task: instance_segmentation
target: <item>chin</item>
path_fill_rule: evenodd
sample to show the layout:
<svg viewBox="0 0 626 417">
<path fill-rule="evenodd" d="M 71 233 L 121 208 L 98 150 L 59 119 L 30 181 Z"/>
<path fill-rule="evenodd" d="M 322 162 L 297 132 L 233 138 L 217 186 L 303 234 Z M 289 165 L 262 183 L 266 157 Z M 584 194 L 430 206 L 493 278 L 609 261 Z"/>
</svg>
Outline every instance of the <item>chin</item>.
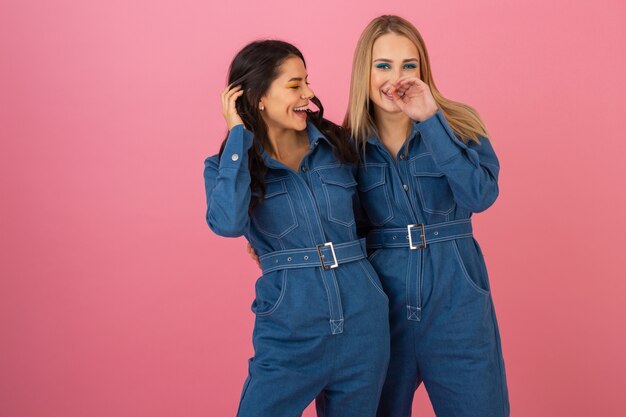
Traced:
<svg viewBox="0 0 626 417">
<path fill-rule="evenodd" d="M 307 125 L 307 121 L 306 119 L 302 121 L 298 121 L 297 124 L 296 122 L 293 128 L 298 131 L 302 131 L 306 129 Z"/>
<path fill-rule="evenodd" d="M 402 112 L 400 108 L 395 105 L 394 105 L 391 103 L 385 103 L 385 105 L 381 106 L 377 106 L 379 110 L 380 110 L 386 113 L 398 113 Z"/>
</svg>

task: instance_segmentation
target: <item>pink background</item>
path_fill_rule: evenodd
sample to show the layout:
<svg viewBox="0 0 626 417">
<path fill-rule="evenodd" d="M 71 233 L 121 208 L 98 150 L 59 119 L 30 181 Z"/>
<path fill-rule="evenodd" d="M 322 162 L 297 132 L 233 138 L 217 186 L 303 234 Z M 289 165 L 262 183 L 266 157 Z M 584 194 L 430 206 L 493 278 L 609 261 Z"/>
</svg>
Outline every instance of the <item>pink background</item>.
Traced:
<svg viewBox="0 0 626 417">
<path fill-rule="evenodd" d="M 501 197 L 489 211 L 475 217 L 476 233 L 486 255 L 502 334 L 513 416 L 625 416 L 626 397 L 623 393 L 626 364 L 624 242 L 626 224 L 624 117 L 626 90 L 624 1 L 396 1 L 385 7 L 382 1 L 227 1 L 121 0 L 97 1 L 61 0 L 53 1 L 3 1 L 0 8 L 0 178 L 2 201 L 0 208 L 0 417 L 229 416 L 236 411 L 251 346 L 253 284 L 260 271 L 246 256 L 244 239 L 223 239 L 212 234 L 204 221 L 203 158 L 216 152 L 225 132 L 218 102 L 229 62 L 238 49 L 253 39 L 269 36 L 295 42 L 307 57 L 312 85 L 333 120 L 340 121 L 346 105 L 352 53 L 359 34 L 370 19 L 382 13 L 398 13 L 416 24 L 428 44 L 437 85 L 446 96 L 474 105 L 485 119 L 501 161 Z M 425 391 L 420 389 L 414 407 L 418 416 L 433 416 Z"/>
</svg>

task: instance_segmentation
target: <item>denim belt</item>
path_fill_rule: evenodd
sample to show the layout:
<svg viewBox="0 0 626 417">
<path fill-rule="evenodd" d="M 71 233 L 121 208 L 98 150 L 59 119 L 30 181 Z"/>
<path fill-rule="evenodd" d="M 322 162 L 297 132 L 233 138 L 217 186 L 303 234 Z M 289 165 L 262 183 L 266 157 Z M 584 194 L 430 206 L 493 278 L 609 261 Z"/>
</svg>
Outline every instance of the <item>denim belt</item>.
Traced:
<svg viewBox="0 0 626 417">
<path fill-rule="evenodd" d="M 367 249 L 393 248 L 408 247 L 411 249 L 424 249 L 427 245 L 472 236 L 472 225 L 470 219 L 464 219 L 427 225 L 419 224 L 415 224 L 409 225 L 405 228 L 381 228 L 370 231 L 367 238 Z"/>
<path fill-rule="evenodd" d="M 315 247 L 298 249 L 290 249 L 271 252 L 258 257 L 264 274 L 278 270 L 308 267 L 321 267 L 325 270 L 333 269 L 341 264 L 358 260 L 366 257 L 365 244 L 365 239 L 361 239 L 348 242 L 336 244 L 329 242 L 320 244 Z"/>
</svg>

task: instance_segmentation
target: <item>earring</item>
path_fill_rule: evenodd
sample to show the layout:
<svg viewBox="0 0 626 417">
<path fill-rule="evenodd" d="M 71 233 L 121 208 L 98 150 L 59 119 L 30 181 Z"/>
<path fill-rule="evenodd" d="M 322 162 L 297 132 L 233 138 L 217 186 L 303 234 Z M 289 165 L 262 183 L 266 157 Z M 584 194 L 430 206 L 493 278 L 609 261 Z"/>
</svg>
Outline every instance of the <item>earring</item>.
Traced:
<svg viewBox="0 0 626 417">
<path fill-rule="evenodd" d="M 264 106 L 262 105 L 260 105 L 259 108 L 260 111 L 264 111 Z"/>
</svg>

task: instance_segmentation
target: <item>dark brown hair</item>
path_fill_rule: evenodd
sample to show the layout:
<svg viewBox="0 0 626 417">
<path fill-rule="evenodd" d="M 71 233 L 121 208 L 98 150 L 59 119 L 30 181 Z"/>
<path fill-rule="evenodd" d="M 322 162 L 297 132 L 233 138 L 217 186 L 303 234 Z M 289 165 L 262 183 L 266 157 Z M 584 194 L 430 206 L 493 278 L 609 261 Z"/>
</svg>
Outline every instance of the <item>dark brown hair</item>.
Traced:
<svg viewBox="0 0 626 417">
<path fill-rule="evenodd" d="M 246 128 L 254 134 L 254 143 L 249 152 L 249 168 L 251 176 L 251 187 L 253 194 L 250 209 L 262 201 L 265 190 L 264 179 L 267 168 L 264 163 L 259 144 L 268 150 L 270 146 L 266 125 L 262 118 L 258 105 L 261 98 L 265 95 L 272 83 L 279 75 L 279 68 L 286 59 L 293 57 L 300 58 L 306 64 L 302 53 L 294 46 L 286 42 L 275 40 L 263 40 L 253 42 L 245 46 L 234 58 L 229 68 L 228 85 L 236 86 L 240 85 L 245 92 L 236 102 L 236 109 Z M 357 162 L 357 155 L 348 138 L 348 133 L 341 127 L 323 118 L 323 107 L 321 102 L 316 96 L 310 100 L 317 106 L 318 111 L 308 111 L 307 117 L 309 122 L 313 123 L 329 140 L 339 161 L 353 163 Z M 225 138 L 220 150 L 220 159 L 226 143 Z"/>
</svg>

